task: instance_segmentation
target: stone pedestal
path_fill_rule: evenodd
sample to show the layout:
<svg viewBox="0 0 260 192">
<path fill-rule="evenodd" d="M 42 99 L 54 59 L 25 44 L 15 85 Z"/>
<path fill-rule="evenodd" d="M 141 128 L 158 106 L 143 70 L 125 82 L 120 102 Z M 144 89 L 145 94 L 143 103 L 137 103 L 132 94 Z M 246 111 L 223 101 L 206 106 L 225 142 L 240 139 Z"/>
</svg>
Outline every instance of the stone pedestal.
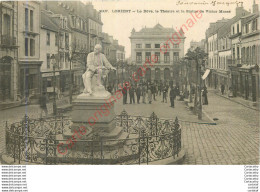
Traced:
<svg viewBox="0 0 260 192">
<path fill-rule="evenodd" d="M 116 127 L 115 115 L 114 108 L 114 102 L 109 103 L 109 100 L 113 100 L 110 93 L 104 92 L 103 96 L 98 97 L 94 95 L 88 96 L 84 94 L 79 95 L 73 103 L 72 112 L 72 117 L 73 127 L 77 126 L 81 126 L 83 124 L 92 129 L 92 131 L 100 133 L 103 132 L 109 133 L 112 129 Z"/>
<path fill-rule="evenodd" d="M 79 126 L 85 125 L 88 131 L 83 139 L 92 139 L 93 135 L 97 135 L 104 140 L 113 139 L 124 139 L 128 137 L 128 134 L 124 133 L 122 127 L 116 127 L 116 115 L 114 111 L 114 100 L 116 97 L 111 96 L 111 94 L 101 87 L 99 91 L 96 87 L 96 91 L 91 95 L 81 94 L 74 100 L 72 110 L 72 119 L 73 125 L 71 130 L 71 134 L 73 134 L 75 130 L 79 130 Z"/>
</svg>

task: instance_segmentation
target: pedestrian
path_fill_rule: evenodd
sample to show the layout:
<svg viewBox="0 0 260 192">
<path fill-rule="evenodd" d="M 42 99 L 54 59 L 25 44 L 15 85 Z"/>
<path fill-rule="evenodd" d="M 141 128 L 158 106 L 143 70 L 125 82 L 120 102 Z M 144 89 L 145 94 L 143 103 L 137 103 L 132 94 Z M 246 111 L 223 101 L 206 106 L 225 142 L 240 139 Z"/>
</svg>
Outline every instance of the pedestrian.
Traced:
<svg viewBox="0 0 260 192">
<path fill-rule="evenodd" d="M 161 96 L 161 83 L 158 83 L 158 88 L 159 96 Z"/>
<path fill-rule="evenodd" d="M 156 88 L 155 84 L 152 84 L 152 85 L 151 89 L 152 87 L 151 91 L 152 89 L 152 93 L 154 101 L 156 101 L 156 97 L 155 99 L 156 93 Z"/>
<path fill-rule="evenodd" d="M 167 94 L 168 90 L 167 86 L 164 86 L 163 91 L 163 101 L 162 101 L 163 103 L 165 99 L 166 103 L 167 103 Z"/>
<path fill-rule="evenodd" d="M 131 105 L 132 103 L 135 104 L 135 95 L 134 97 L 135 90 L 134 86 L 131 86 L 129 90 L 130 102 Z"/>
<path fill-rule="evenodd" d="M 152 87 L 150 85 L 148 88 L 148 99 L 150 105 L 152 102 Z"/>
<path fill-rule="evenodd" d="M 180 94 L 179 85 L 176 85 L 175 88 L 175 92 L 178 97 Z"/>
<path fill-rule="evenodd" d="M 39 99 L 40 107 L 41 111 L 40 116 L 40 118 L 42 118 L 42 114 L 44 110 L 44 112 L 46 117 L 48 116 L 47 103 L 47 99 L 46 92 L 42 92 L 42 94 Z"/>
<path fill-rule="evenodd" d="M 142 87 L 142 93 L 143 99 L 142 101 L 145 105 L 146 103 L 146 99 L 145 101 L 146 95 L 146 86 L 145 83 Z"/>
<path fill-rule="evenodd" d="M 137 101 L 138 105 L 139 104 L 141 93 L 141 89 L 139 85 L 137 85 L 136 91 Z"/>
<path fill-rule="evenodd" d="M 175 89 L 172 87 L 171 86 L 170 93 L 170 98 L 171 106 L 170 107 L 174 108 L 174 101 L 176 97 L 176 87 Z"/>
<path fill-rule="evenodd" d="M 122 88 L 123 100 L 123 104 L 127 104 L 127 86 L 125 85 L 123 89 Z"/>
<path fill-rule="evenodd" d="M 225 88 L 224 84 L 221 84 L 221 92 L 223 96 L 224 94 Z"/>
<path fill-rule="evenodd" d="M 112 86 L 110 85 L 108 85 L 107 90 L 109 92 L 112 94 Z"/>
<path fill-rule="evenodd" d="M 202 94 L 203 98 L 203 105 L 208 105 L 207 91 L 207 90 L 206 86 L 204 86 Z"/>
</svg>

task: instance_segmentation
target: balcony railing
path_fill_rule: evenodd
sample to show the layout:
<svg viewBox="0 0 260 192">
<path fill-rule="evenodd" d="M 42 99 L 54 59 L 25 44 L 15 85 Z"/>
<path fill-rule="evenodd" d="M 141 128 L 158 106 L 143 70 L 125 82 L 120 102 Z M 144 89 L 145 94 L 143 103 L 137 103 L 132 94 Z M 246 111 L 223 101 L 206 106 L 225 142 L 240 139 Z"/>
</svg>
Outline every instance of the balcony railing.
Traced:
<svg viewBox="0 0 260 192">
<path fill-rule="evenodd" d="M 1 45 L 10 46 L 15 46 L 16 44 L 16 37 L 12 37 L 9 35 L 2 35 L 1 38 Z"/>
</svg>

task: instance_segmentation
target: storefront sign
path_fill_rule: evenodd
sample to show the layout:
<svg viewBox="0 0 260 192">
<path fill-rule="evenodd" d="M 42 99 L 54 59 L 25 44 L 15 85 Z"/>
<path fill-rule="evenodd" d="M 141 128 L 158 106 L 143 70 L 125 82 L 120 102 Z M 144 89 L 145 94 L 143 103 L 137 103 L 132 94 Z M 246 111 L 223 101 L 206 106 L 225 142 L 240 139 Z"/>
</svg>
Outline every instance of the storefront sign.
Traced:
<svg viewBox="0 0 260 192">
<path fill-rule="evenodd" d="M 53 72 L 49 72 L 45 73 L 42 73 L 42 77 L 52 77 L 53 76 Z M 59 74 L 59 72 L 55 72 L 55 76 L 58 76 Z"/>
</svg>

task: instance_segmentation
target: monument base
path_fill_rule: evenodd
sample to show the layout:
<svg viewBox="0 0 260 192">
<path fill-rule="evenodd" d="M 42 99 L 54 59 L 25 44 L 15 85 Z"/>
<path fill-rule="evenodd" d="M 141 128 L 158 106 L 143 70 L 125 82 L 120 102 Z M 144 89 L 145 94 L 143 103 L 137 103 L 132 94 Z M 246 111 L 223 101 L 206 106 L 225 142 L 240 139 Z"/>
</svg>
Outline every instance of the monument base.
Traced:
<svg viewBox="0 0 260 192">
<path fill-rule="evenodd" d="M 116 126 L 116 115 L 114 111 L 114 103 L 117 99 L 104 89 L 99 91 L 95 92 L 91 95 L 82 94 L 77 97 L 73 103 L 72 112 L 72 118 L 73 126 L 72 124 L 71 135 L 76 131 L 74 130 L 79 130 L 80 126 L 84 126 L 88 129 L 84 139 L 93 139 L 93 137 L 97 136 L 105 140 L 114 139 L 126 139 L 128 136 L 128 134 L 124 132 L 122 127 Z M 70 134 L 66 134 L 66 138 L 70 136 Z"/>
</svg>

